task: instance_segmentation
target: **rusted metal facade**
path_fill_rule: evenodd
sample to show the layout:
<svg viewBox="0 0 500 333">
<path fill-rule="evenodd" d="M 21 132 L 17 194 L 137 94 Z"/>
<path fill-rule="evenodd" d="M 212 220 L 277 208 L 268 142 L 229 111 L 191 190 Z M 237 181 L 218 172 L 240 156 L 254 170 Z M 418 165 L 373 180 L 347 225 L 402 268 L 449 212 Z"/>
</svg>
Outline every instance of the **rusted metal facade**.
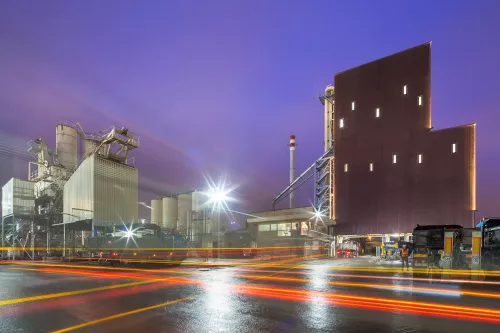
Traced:
<svg viewBox="0 0 500 333">
<path fill-rule="evenodd" d="M 406 232 L 410 231 L 418 224 L 460 224 L 468 227 L 472 225 L 475 206 L 475 124 L 434 131 L 431 124 L 431 82 L 430 43 L 421 45 L 335 75 L 335 195 L 336 199 L 334 216 L 337 222 L 337 234 L 353 235 Z"/>
</svg>

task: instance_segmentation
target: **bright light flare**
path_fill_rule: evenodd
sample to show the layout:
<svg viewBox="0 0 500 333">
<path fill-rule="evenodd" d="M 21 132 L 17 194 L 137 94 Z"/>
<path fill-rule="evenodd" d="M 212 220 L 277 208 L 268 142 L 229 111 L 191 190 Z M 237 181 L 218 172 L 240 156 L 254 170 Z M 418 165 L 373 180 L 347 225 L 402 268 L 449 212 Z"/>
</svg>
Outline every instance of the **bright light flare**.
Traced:
<svg viewBox="0 0 500 333">
<path fill-rule="evenodd" d="M 327 217 L 326 216 L 326 210 L 322 209 L 320 208 L 322 207 L 317 208 L 313 206 L 313 211 L 314 209 L 313 216 L 309 219 L 314 219 L 316 223 L 317 222 L 319 221 L 323 222 L 323 218 Z"/>
<path fill-rule="evenodd" d="M 201 192 L 209 198 L 202 206 L 211 206 L 213 211 L 217 211 L 221 210 L 226 211 L 230 211 L 229 207 L 227 203 L 231 201 L 237 201 L 229 195 L 238 187 L 236 186 L 228 186 L 225 179 L 220 180 L 217 184 L 209 177 L 205 177 L 208 187 L 208 191 Z"/>
<path fill-rule="evenodd" d="M 120 238 L 126 238 L 126 246 L 128 246 L 128 243 L 130 239 L 131 239 L 136 246 L 137 248 L 138 246 L 138 245 L 135 240 L 134 237 L 138 235 L 136 233 L 139 228 L 133 229 L 133 223 L 130 224 L 130 227 L 126 227 L 128 226 L 122 221 L 123 225 L 125 229 L 124 235 Z"/>
</svg>

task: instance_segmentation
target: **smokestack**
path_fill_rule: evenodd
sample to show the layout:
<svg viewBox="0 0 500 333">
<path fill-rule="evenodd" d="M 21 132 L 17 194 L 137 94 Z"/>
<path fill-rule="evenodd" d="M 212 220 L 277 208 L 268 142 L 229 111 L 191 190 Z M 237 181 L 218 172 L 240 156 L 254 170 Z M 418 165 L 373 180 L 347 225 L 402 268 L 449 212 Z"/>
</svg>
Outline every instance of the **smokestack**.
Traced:
<svg viewBox="0 0 500 333">
<path fill-rule="evenodd" d="M 290 185 L 295 179 L 295 135 L 291 135 L 290 137 L 290 141 L 289 145 L 290 149 Z M 292 191 L 289 196 L 290 200 L 290 208 L 294 208 L 294 191 Z"/>
</svg>

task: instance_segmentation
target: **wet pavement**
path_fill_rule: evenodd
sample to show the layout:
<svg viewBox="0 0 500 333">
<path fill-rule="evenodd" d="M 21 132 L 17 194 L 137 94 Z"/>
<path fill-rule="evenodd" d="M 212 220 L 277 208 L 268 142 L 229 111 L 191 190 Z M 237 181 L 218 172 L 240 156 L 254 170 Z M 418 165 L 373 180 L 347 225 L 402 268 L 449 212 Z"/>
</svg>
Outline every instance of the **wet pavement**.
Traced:
<svg viewBox="0 0 500 333">
<path fill-rule="evenodd" d="M 413 276 L 412 272 L 401 272 L 398 266 L 383 266 L 362 258 L 297 261 L 257 262 L 253 261 L 217 266 L 183 265 L 176 267 L 117 268 L 78 264 L 0 264 L 0 332 L 141 332 L 343 332 L 496 332 L 500 327 L 500 281 L 474 282 L 466 279 L 462 281 Z"/>
</svg>

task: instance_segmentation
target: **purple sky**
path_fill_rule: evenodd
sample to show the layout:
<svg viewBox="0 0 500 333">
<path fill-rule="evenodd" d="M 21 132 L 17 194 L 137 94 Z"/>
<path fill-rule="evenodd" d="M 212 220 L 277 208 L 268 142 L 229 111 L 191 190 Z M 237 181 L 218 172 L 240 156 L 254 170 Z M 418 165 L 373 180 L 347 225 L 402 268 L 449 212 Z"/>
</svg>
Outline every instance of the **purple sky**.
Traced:
<svg viewBox="0 0 500 333">
<path fill-rule="evenodd" d="M 500 214 L 497 207 L 500 202 L 499 142 L 500 66 L 500 1 L 414 1 L 403 6 L 400 1 L 221 1 L 4 1 L 0 3 L 0 140 L 21 152 L 26 140 L 44 136 L 51 144 L 55 141 L 55 121 L 60 120 L 79 121 L 89 132 L 113 125 L 126 126 L 141 136 L 141 147 L 135 153 L 140 175 L 140 199 L 147 201 L 157 195 L 184 190 L 204 183 L 202 174 L 226 174 L 231 181 L 239 184 L 240 209 L 257 210 L 270 208 L 272 199 L 288 183 L 288 135 L 297 135 L 297 174 L 322 154 L 323 116 L 318 96 L 332 80 L 335 73 L 431 40 L 432 44 L 432 88 L 433 126 L 439 128 L 477 122 L 478 207 L 480 216 Z M 0 180 L 3 185 L 11 176 L 26 178 L 28 165 L 0 151 Z M 312 191 L 310 184 L 299 195 L 300 203 L 307 204 Z"/>
</svg>

